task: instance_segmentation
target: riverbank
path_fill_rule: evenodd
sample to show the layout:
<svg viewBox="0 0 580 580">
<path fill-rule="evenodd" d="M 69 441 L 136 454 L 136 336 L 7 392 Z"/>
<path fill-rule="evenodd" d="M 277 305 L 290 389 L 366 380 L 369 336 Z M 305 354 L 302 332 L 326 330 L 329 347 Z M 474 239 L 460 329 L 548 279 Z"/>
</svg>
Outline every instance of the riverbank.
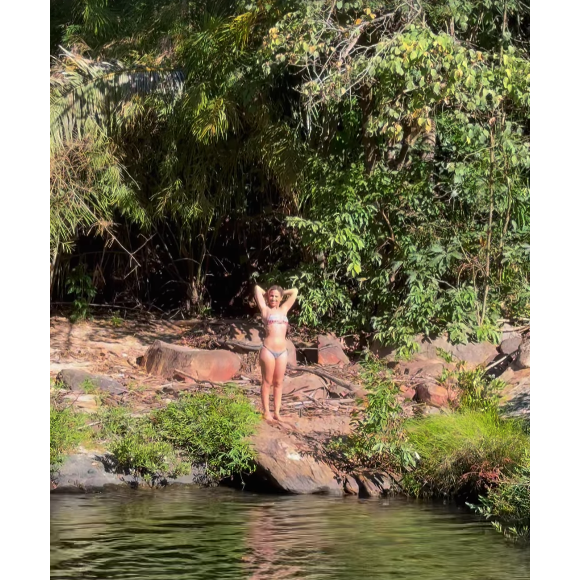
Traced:
<svg viewBox="0 0 580 580">
<path fill-rule="evenodd" d="M 373 439 L 371 422 L 362 426 L 368 438 L 352 437 L 362 430 L 352 419 L 357 410 L 368 416 L 370 408 L 408 420 L 412 417 L 452 417 L 467 378 L 476 389 L 469 395 L 483 397 L 487 382 L 472 369 L 487 367 L 508 379 L 497 396 L 504 416 L 519 417 L 529 415 L 529 361 L 526 369 L 517 333 L 508 329 L 501 347 L 487 344 L 453 346 L 443 339 L 421 340 L 419 350 L 410 361 L 397 361 L 392 351 L 375 348 L 374 366 L 355 360 L 345 343 L 331 336 L 295 336 L 291 342 L 292 366 L 286 378 L 282 411 L 284 424 L 269 425 L 257 419 L 249 436 L 254 472 L 232 482 L 250 489 L 302 493 L 353 494 L 362 498 L 397 493 L 408 493 L 412 486 L 402 480 L 402 472 L 393 461 L 396 450 L 367 453 L 382 441 Z M 176 483 L 206 484 L 212 481 L 205 470 L 198 467 L 185 473 L 171 474 L 151 457 L 184 450 L 162 447 L 176 438 L 170 433 L 165 440 L 147 440 L 138 466 L 133 448 L 125 441 L 117 442 L 117 453 L 111 453 L 111 438 L 103 437 L 104 413 L 111 409 L 135 418 L 156 417 L 166 409 L 177 410 L 186 396 L 200 402 L 214 394 L 248 402 L 248 416 L 259 409 L 259 373 L 256 350 L 260 343 L 260 326 L 250 321 L 189 321 L 179 324 L 153 319 L 121 320 L 113 316 L 72 325 L 66 318 L 51 318 L 51 370 L 53 407 L 84 415 L 91 434 L 86 436 L 80 453 L 75 453 L 50 477 L 53 492 L 98 489 L 112 485 L 166 485 Z M 485 474 L 473 485 L 498 485 L 502 472 L 499 466 L 491 466 L 492 479 Z M 453 495 L 458 491 L 452 487 L 430 494 Z M 218 425 L 225 432 L 238 427 L 232 422 Z M 118 460 L 122 443 L 125 451 L 124 463 Z M 372 388 L 385 385 L 378 395 Z M 361 448 L 352 454 L 353 442 Z M 473 438 L 466 443 L 481 446 Z M 426 492 L 415 487 L 416 496 Z M 482 469 L 489 458 L 483 457 Z M 472 464 L 458 468 L 469 470 Z"/>
</svg>

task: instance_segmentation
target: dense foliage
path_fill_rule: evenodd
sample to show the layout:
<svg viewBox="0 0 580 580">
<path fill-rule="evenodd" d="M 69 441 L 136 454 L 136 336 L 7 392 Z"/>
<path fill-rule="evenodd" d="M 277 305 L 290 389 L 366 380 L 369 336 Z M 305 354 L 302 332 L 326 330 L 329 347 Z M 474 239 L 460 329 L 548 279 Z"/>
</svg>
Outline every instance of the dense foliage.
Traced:
<svg viewBox="0 0 580 580">
<path fill-rule="evenodd" d="M 491 338 L 499 317 L 529 317 L 529 5 L 522 0 L 386 0 L 262 0 L 194 2 L 179 0 L 72 0 L 53 8 L 51 29 L 51 291 L 53 300 L 65 299 L 69 272 L 81 262 L 90 274 L 98 300 L 199 313 L 244 310 L 253 279 L 296 285 L 300 289 L 299 322 L 310 326 L 371 333 L 384 343 L 407 344 L 416 332 L 449 332 L 452 340 Z"/>
</svg>

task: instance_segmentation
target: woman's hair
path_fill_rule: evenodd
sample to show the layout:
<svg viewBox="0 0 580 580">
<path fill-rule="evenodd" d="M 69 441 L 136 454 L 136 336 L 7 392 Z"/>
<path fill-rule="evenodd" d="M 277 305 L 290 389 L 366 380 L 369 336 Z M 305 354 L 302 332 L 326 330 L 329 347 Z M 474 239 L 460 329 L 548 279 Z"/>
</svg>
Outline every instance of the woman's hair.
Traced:
<svg viewBox="0 0 580 580">
<path fill-rule="evenodd" d="M 272 291 L 278 291 L 282 297 L 284 291 L 281 287 L 277 285 L 273 285 L 268 289 L 267 294 L 268 294 Z"/>
</svg>

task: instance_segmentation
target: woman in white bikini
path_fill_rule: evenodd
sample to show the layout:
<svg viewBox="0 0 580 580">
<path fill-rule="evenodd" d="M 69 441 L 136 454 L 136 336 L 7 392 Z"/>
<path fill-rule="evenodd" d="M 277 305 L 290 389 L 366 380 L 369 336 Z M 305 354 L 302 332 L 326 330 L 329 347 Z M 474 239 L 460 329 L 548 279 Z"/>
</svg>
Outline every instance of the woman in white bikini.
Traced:
<svg viewBox="0 0 580 580">
<path fill-rule="evenodd" d="M 263 416 L 268 421 L 276 420 L 281 421 L 280 413 L 282 394 L 283 380 L 287 364 L 286 334 L 288 323 L 287 313 L 296 301 L 298 290 L 294 288 L 284 291 L 280 286 L 273 286 L 266 292 L 257 285 L 254 292 L 256 300 L 259 305 L 266 332 L 266 336 L 260 354 L 260 362 L 262 377 L 261 397 L 263 408 Z M 269 398 L 271 385 L 273 386 L 274 394 L 274 415 L 270 414 Z M 281 305 L 283 297 L 287 298 Z"/>
</svg>

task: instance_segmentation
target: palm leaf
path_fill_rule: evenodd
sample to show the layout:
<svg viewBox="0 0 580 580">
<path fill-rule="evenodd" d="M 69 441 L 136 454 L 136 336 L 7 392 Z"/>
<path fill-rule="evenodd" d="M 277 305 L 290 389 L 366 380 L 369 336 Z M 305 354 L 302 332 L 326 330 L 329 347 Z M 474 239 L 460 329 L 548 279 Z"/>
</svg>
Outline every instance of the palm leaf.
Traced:
<svg viewBox="0 0 580 580">
<path fill-rule="evenodd" d="M 114 126 L 129 122 L 141 108 L 132 106 L 144 98 L 158 98 L 170 108 L 182 95 L 186 76 L 180 71 L 155 70 L 136 65 L 126 66 L 119 62 L 107 62 L 91 60 L 63 49 L 64 57 L 56 62 L 51 75 L 51 147 L 62 146 L 65 142 L 84 137 L 88 133 L 98 130 L 106 132 Z"/>
</svg>

